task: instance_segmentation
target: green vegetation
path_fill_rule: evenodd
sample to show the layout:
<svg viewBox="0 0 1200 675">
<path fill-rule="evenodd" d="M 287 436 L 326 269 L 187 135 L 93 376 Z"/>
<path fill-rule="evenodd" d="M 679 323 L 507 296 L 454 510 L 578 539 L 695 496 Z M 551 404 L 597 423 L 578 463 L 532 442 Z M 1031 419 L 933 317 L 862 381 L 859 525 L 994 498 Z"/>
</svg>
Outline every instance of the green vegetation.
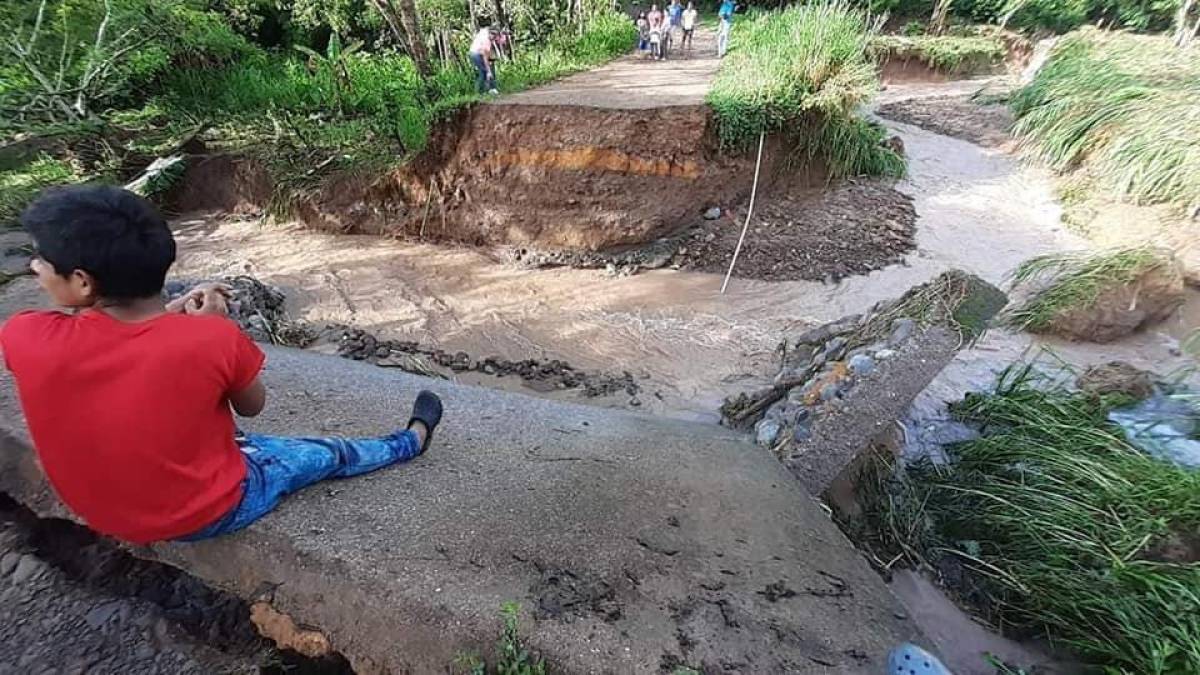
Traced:
<svg viewBox="0 0 1200 675">
<path fill-rule="evenodd" d="M 79 177 L 72 166 L 66 162 L 43 155 L 22 167 L 0 172 L 0 222 L 6 222 L 15 219 L 25 204 L 43 188 L 64 183 L 78 182 Z"/>
<path fill-rule="evenodd" d="M 969 396 L 951 409 L 958 418 L 981 427 L 982 438 L 949 447 L 951 463 L 944 467 L 918 466 L 901 478 L 877 484 L 865 517 L 876 559 L 935 565 L 940 570 L 956 563 L 968 573 L 960 586 L 989 618 L 1011 634 L 1039 633 L 1066 645 L 1105 672 L 1173 675 L 1200 672 L 1200 569 L 1194 537 L 1200 526 L 1200 471 L 1181 468 L 1143 454 L 1125 440 L 1122 430 L 1106 421 L 1108 410 L 1124 401 L 1074 392 L 1023 363 L 1006 370 L 993 392 Z"/>
<path fill-rule="evenodd" d="M 635 37 L 632 23 L 596 0 L 555 7 L 532 7 L 529 0 L 496 0 L 485 9 L 465 0 L 426 0 L 406 15 L 406 0 L 385 0 L 369 3 L 326 3 L 315 0 L 39 0 L 32 3 L 0 3 L 0 18 L 15 28 L 0 51 L 0 135 L 31 140 L 46 153 L 0 159 L 0 222 L 8 222 L 41 185 L 99 176 L 126 181 L 155 158 L 178 150 L 185 141 L 197 137 L 211 150 L 259 151 L 279 184 L 277 204 L 339 172 L 384 170 L 402 163 L 424 148 L 433 124 L 477 99 L 473 70 L 465 55 L 476 23 L 513 26 L 515 35 L 497 65 L 501 91 L 514 91 L 601 63 L 629 50 Z M 401 25 L 410 20 L 422 39 L 410 40 Z"/>
<path fill-rule="evenodd" d="M 1090 23 L 1150 31 L 1170 29 L 1180 6 L 1180 0 L 956 0 L 949 5 L 950 16 L 967 22 L 1000 24 L 1020 30 L 1066 32 Z M 866 7 L 876 14 L 886 12 L 894 17 L 928 19 L 933 15 L 935 0 L 860 0 L 858 4 Z"/>
<path fill-rule="evenodd" d="M 1006 322 L 1013 328 L 1035 332 L 1044 332 L 1059 314 L 1066 310 L 1090 308 L 1105 290 L 1133 283 L 1149 271 L 1172 263 L 1163 253 L 1149 247 L 1139 247 L 1092 254 L 1051 254 L 1033 258 L 1022 263 L 1013 274 L 1014 284 L 1037 283 L 1044 284 L 1020 306 L 1008 313 Z"/>
<path fill-rule="evenodd" d="M 1031 84 L 1016 94 L 1011 104 L 1018 119 L 1015 129 L 1027 150 L 1061 173 L 1075 172 L 1091 186 L 1089 192 L 1113 195 L 1140 203 L 1169 203 L 1186 210 L 1200 206 L 1200 122 L 1200 62 L 1200 53 L 1194 48 L 1177 48 L 1166 37 L 1150 37 L 1085 29 L 1064 38 Z"/>
<path fill-rule="evenodd" d="M 501 613 L 503 625 L 501 635 L 496 644 L 496 651 L 494 657 L 495 669 L 489 671 L 485 662 L 477 656 L 464 656 L 457 659 L 457 665 L 471 675 L 485 675 L 490 672 L 501 675 L 545 675 L 547 671 L 544 661 L 532 655 L 524 645 L 519 633 L 519 621 L 520 605 L 515 602 L 506 602 L 501 608 Z"/>
<path fill-rule="evenodd" d="M 901 175 L 904 170 L 903 158 L 882 144 L 884 131 L 855 117 L 856 108 L 876 93 L 879 83 L 874 63 L 868 56 L 868 46 L 878 27 L 863 12 L 851 9 L 848 0 L 822 0 L 770 13 L 761 13 L 735 23 L 730 49 L 716 77 L 707 100 L 714 110 L 722 143 L 726 148 L 743 149 L 751 147 L 761 133 L 779 134 L 791 142 L 800 158 L 824 157 L 833 175 Z"/>
<path fill-rule="evenodd" d="M 984 72 L 1002 63 L 1006 55 L 1006 46 L 998 34 L 968 35 L 883 35 L 875 37 L 871 43 L 871 50 L 879 59 L 918 60 L 938 70 L 956 74 Z"/>
</svg>

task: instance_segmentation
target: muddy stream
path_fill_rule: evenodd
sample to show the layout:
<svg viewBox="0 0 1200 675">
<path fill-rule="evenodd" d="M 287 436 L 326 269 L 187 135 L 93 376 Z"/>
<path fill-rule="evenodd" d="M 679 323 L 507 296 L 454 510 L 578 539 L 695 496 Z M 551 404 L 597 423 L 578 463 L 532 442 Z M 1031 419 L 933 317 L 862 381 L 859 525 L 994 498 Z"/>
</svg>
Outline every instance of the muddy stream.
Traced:
<svg viewBox="0 0 1200 675">
<path fill-rule="evenodd" d="M 591 404 L 638 407 L 648 412 L 715 422 L 722 397 L 766 381 L 775 371 L 774 351 L 783 335 L 863 310 L 947 269 L 961 268 L 1000 285 L 1019 262 L 1041 253 L 1085 247 L 1085 241 L 1063 228 L 1049 175 L 1010 154 L 903 124 L 884 120 L 903 140 L 911 172 L 895 188 L 911 198 L 917 217 L 914 249 L 898 264 L 833 283 L 806 281 L 770 282 L 734 279 L 726 296 L 719 293 L 721 275 L 662 269 L 626 276 L 610 271 L 561 268 L 534 271 L 504 262 L 482 249 L 444 247 L 371 236 L 315 233 L 293 224 L 276 225 L 199 216 L 181 218 L 176 229 L 182 254 L 175 274 L 192 278 L 250 274 L 286 292 L 290 315 L 297 320 L 351 324 L 387 339 L 408 340 L 477 358 L 563 360 L 580 369 L 633 374 L 642 391 L 587 400 Z M 1128 350 L 1130 361 L 1157 362 L 1171 346 L 1150 334 L 1104 350 L 1110 358 Z M 952 83 L 891 85 L 880 102 L 959 93 L 975 84 Z M 562 398 L 583 398 L 577 391 L 530 391 L 520 380 L 467 372 L 456 379 Z M 1184 318 L 1175 326 L 1160 327 L 1178 338 L 1191 323 Z M 737 229 L 740 223 L 726 217 L 719 226 Z M 1188 309 L 1194 319 L 1196 301 Z"/>
</svg>

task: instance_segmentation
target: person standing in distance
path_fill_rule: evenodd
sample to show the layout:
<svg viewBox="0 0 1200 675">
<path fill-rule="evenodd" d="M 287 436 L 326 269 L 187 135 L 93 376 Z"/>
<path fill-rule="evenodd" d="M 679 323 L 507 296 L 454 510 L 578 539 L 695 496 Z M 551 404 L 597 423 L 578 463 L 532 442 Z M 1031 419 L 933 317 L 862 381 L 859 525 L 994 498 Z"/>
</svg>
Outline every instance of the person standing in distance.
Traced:
<svg viewBox="0 0 1200 675">
<path fill-rule="evenodd" d="M 499 33 L 495 28 L 487 27 L 480 29 L 475 36 L 470 48 L 469 57 L 476 70 L 477 93 L 483 94 L 498 95 L 493 59 L 495 48 L 495 41 Z"/>
<path fill-rule="evenodd" d="M 717 40 L 717 49 L 719 57 L 723 57 L 728 49 L 728 43 L 734 14 L 736 10 L 736 4 L 734 0 L 723 0 L 718 13 L 720 22 Z"/>
</svg>

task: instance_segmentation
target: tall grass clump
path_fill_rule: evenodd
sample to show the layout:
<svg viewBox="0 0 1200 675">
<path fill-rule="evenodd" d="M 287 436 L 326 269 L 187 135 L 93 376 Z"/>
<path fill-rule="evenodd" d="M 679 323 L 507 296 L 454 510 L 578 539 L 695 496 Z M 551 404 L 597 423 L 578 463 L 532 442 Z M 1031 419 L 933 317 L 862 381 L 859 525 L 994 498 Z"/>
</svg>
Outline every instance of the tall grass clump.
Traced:
<svg viewBox="0 0 1200 675">
<path fill-rule="evenodd" d="M 875 94 L 879 85 L 878 73 L 867 49 L 880 26 L 846 0 L 821 0 L 777 11 L 758 13 L 735 25 L 730 50 L 715 78 L 708 99 L 717 119 L 719 135 L 724 148 L 741 150 L 751 147 L 761 133 L 783 135 L 806 155 L 826 157 L 833 175 L 902 175 L 903 158 L 881 145 L 882 131 L 855 117 L 855 110 Z"/>
<path fill-rule="evenodd" d="M 977 604 L 1010 634 L 1040 634 L 1072 648 L 1079 656 L 1107 672 L 1176 675 L 1200 672 L 1200 564 L 1195 536 L 1200 526 L 1200 471 L 1186 469 L 1141 453 L 1107 417 L 1110 407 L 1123 401 L 1073 391 L 1027 364 L 1016 364 L 1003 373 L 993 392 L 971 395 L 951 408 L 957 417 L 981 428 L 981 438 L 949 447 L 950 463 L 941 469 L 927 466 L 910 471 L 902 510 L 893 510 L 889 531 L 914 536 L 901 547 L 915 557 L 954 559 L 965 569 Z"/>
<path fill-rule="evenodd" d="M 1011 103 L 1018 119 L 1015 129 L 1027 151 L 1060 172 L 1080 171 L 1097 192 L 1144 204 L 1169 203 L 1189 210 L 1200 206 L 1200 52 L 1197 48 L 1179 49 L 1167 38 L 1085 29 L 1065 37 L 1031 83 L 1016 94 Z"/>
<path fill-rule="evenodd" d="M 1095 253 L 1069 253 L 1049 254 L 1032 258 L 1019 265 L 1012 275 L 1013 285 L 1041 285 L 1024 302 L 1007 313 L 1006 322 L 1010 327 L 1033 332 L 1044 332 L 1062 312 L 1072 310 L 1085 310 L 1091 307 L 1106 290 L 1131 284 L 1152 270 L 1173 265 L 1170 255 L 1150 247 L 1135 247 Z"/>
</svg>

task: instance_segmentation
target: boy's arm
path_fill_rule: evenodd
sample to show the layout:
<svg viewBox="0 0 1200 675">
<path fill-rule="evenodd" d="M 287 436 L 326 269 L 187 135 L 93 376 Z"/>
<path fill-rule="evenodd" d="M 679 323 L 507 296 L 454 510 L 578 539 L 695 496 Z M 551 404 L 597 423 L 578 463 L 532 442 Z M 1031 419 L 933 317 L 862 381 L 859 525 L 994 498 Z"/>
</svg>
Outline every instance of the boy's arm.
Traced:
<svg viewBox="0 0 1200 675">
<path fill-rule="evenodd" d="M 254 417 L 261 413 L 265 406 L 267 397 L 266 389 L 260 378 L 255 377 L 249 386 L 240 391 L 233 393 L 228 397 L 234 411 L 241 417 Z"/>
</svg>

